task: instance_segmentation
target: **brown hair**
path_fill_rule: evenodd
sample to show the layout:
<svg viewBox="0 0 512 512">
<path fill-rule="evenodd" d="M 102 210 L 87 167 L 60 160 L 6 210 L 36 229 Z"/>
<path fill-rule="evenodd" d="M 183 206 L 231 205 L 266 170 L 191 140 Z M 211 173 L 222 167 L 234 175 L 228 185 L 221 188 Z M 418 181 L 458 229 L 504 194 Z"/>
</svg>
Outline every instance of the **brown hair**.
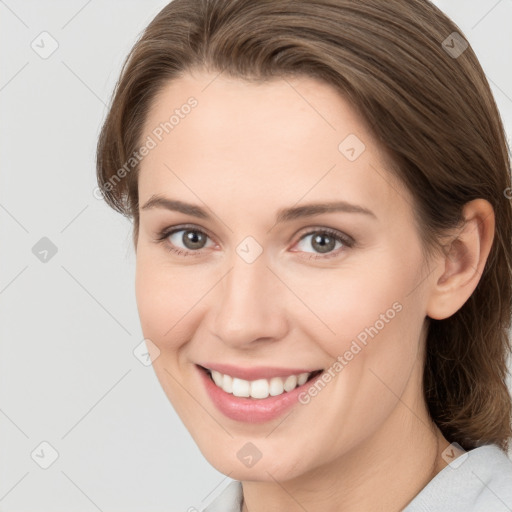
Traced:
<svg viewBox="0 0 512 512">
<path fill-rule="evenodd" d="M 97 146 L 97 181 L 108 204 L 134 220 L 134 237 L 138 231 L 137 164 L 127 170 L 125 164 L 138 148 L 145 119 L 155 95 L 170 81 L 193 69 L 221 72 L 239 79 L 262 81 L 300 74 L 317 78 L 335 87 L 367 121 L 376 137 L 393 158 L 393 171 L 414 196 L 415 214 L 427 255 L 439 250 L 441 235 L 460 225 L 464 204 L 481 197 L 492 204 L 496 218 L 495 239 L 478 287 L 459 311 L 445 320 L 429 320 L 424 373 L 424 394 L 431 416 L 448 440 L 457 442 L 467 450 L 486 443 L 495 443 L 506 450 L 511 436 L 511 397 L 506 385 L 507 359 L 511 347 L 508 336 L 512 307 L 512 206 L 506 195 L 510 189 L 510 160 L 502 122 L 483 70 L 470 46 L 459 55 L 450 52 L 450 48 L 463 49 L 460 29 L 428 0 L 174 0 L 161 10 L 140 37 L 125 62 Z"/>
</svg>

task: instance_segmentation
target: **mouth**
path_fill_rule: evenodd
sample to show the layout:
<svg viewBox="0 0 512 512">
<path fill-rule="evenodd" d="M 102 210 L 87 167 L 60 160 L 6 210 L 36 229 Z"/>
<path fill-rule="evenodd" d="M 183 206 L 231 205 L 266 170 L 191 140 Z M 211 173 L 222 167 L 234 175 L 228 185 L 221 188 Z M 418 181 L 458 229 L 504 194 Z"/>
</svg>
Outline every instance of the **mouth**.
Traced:
<svg viewBox="0 0 512 512">
<path fill-rule="evenodd" d="M 323 372 L 323 369 L 290 374 L 289 370 L 281 372 L 289 375 L 275 376 L 268 378 L 259 378 L 252 380 L 247 380 L 203 366 L 197 365 L 200 370 L 205 373 L 216 386 L 226 393 L 236 397 L 258 400 L 263 400 L 271 397 L 275 397 L 289 393 L 300 387 L 304 386 Z"/>
</svg>

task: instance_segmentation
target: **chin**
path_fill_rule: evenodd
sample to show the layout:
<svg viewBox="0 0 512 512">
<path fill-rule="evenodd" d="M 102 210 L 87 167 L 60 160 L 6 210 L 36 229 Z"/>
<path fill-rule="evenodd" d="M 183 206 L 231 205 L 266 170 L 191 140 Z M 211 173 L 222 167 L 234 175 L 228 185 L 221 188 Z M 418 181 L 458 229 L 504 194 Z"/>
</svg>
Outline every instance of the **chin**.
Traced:
<svg viewBox="0 0 512 512">
<path fill-rule="evenodd" d="M 256 456 L 256 450 L 253 446 L 257 444 L 257 440 L 253 443 L 249 440 L 241 440 L 237 442 L 230 439 L 221 452 L 221 446 L 213 444 L 211 438 L 202 445 L 198 443 L 198 447 L 205 458 L 215 469 L 235 480 L 246 481 L 260 481 L 264 482 L 285 481 L 299 477 L 312 469 L 307 466 L 308 462 L 301 458 L 301 453 L 297 453 L 288 459 L 274 450 L 270 450 L 268 455 L 262 454 L 259 460 L 253 459 L 244 461 L 244 458 L 252 453 Z M 231 448 L 235 444 L 237 445 L 236 449 Z"/>
</svg>

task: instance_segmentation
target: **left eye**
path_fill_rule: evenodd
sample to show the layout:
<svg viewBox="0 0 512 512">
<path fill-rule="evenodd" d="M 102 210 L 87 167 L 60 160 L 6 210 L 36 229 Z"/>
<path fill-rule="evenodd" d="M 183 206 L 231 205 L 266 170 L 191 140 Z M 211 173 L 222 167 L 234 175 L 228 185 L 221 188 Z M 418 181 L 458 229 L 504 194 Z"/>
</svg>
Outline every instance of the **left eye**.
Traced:
<svg viewBox="0 0 512 512">
<path fill-rule="evenodd" d="M 179 248 L 187 250 L 196 251 L 206 247 L 206 243 L 209 238 L 204 232 L 194 229 L 182 229 L 176 230 L 168 234 L 166 237 L 170 242 L 173 245 Z M 180 241 L 185 246 L 180 248 Z"/>
<path fill-rule="evenodd" d="M 329 253 L 343 246 L 350 247 L 350 242 L 346 240 L 340 235 L 333 233 L 319 230 L 319 231 L 312 232 L 307 234 L 300 239 L 297 245 L 302 252 L 312 252 L 300 247 L 300 244 L 306 244 L 314 249 L 315 252 L 322 254 Z"/>
</svg>

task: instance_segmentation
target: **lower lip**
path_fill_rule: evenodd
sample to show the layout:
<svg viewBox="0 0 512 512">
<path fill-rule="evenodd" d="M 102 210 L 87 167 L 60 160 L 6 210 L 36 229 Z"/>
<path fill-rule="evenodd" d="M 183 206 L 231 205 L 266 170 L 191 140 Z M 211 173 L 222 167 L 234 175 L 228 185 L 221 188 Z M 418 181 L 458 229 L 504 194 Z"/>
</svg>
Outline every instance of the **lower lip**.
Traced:
<svg viewBox="0 0 512 512">
<path fill-rule="evenodd" d="M 242 397 L 237 397 L 232 394 L 227 393 L 216 385 L 206 371 L 199 367 L 197 367 L 206 388 L 207 393 L 214 404 L 224 415 L 236 421 L 251 423 L 263 423 L 269 421 L 278 417 L 297 403 L 299 395 L 314 383 L 317 378 L 321 377 L 321 373 L 301 386 L 277 396 L 270 396 L 264 399 L 258 399 Z"/>
</svg>

